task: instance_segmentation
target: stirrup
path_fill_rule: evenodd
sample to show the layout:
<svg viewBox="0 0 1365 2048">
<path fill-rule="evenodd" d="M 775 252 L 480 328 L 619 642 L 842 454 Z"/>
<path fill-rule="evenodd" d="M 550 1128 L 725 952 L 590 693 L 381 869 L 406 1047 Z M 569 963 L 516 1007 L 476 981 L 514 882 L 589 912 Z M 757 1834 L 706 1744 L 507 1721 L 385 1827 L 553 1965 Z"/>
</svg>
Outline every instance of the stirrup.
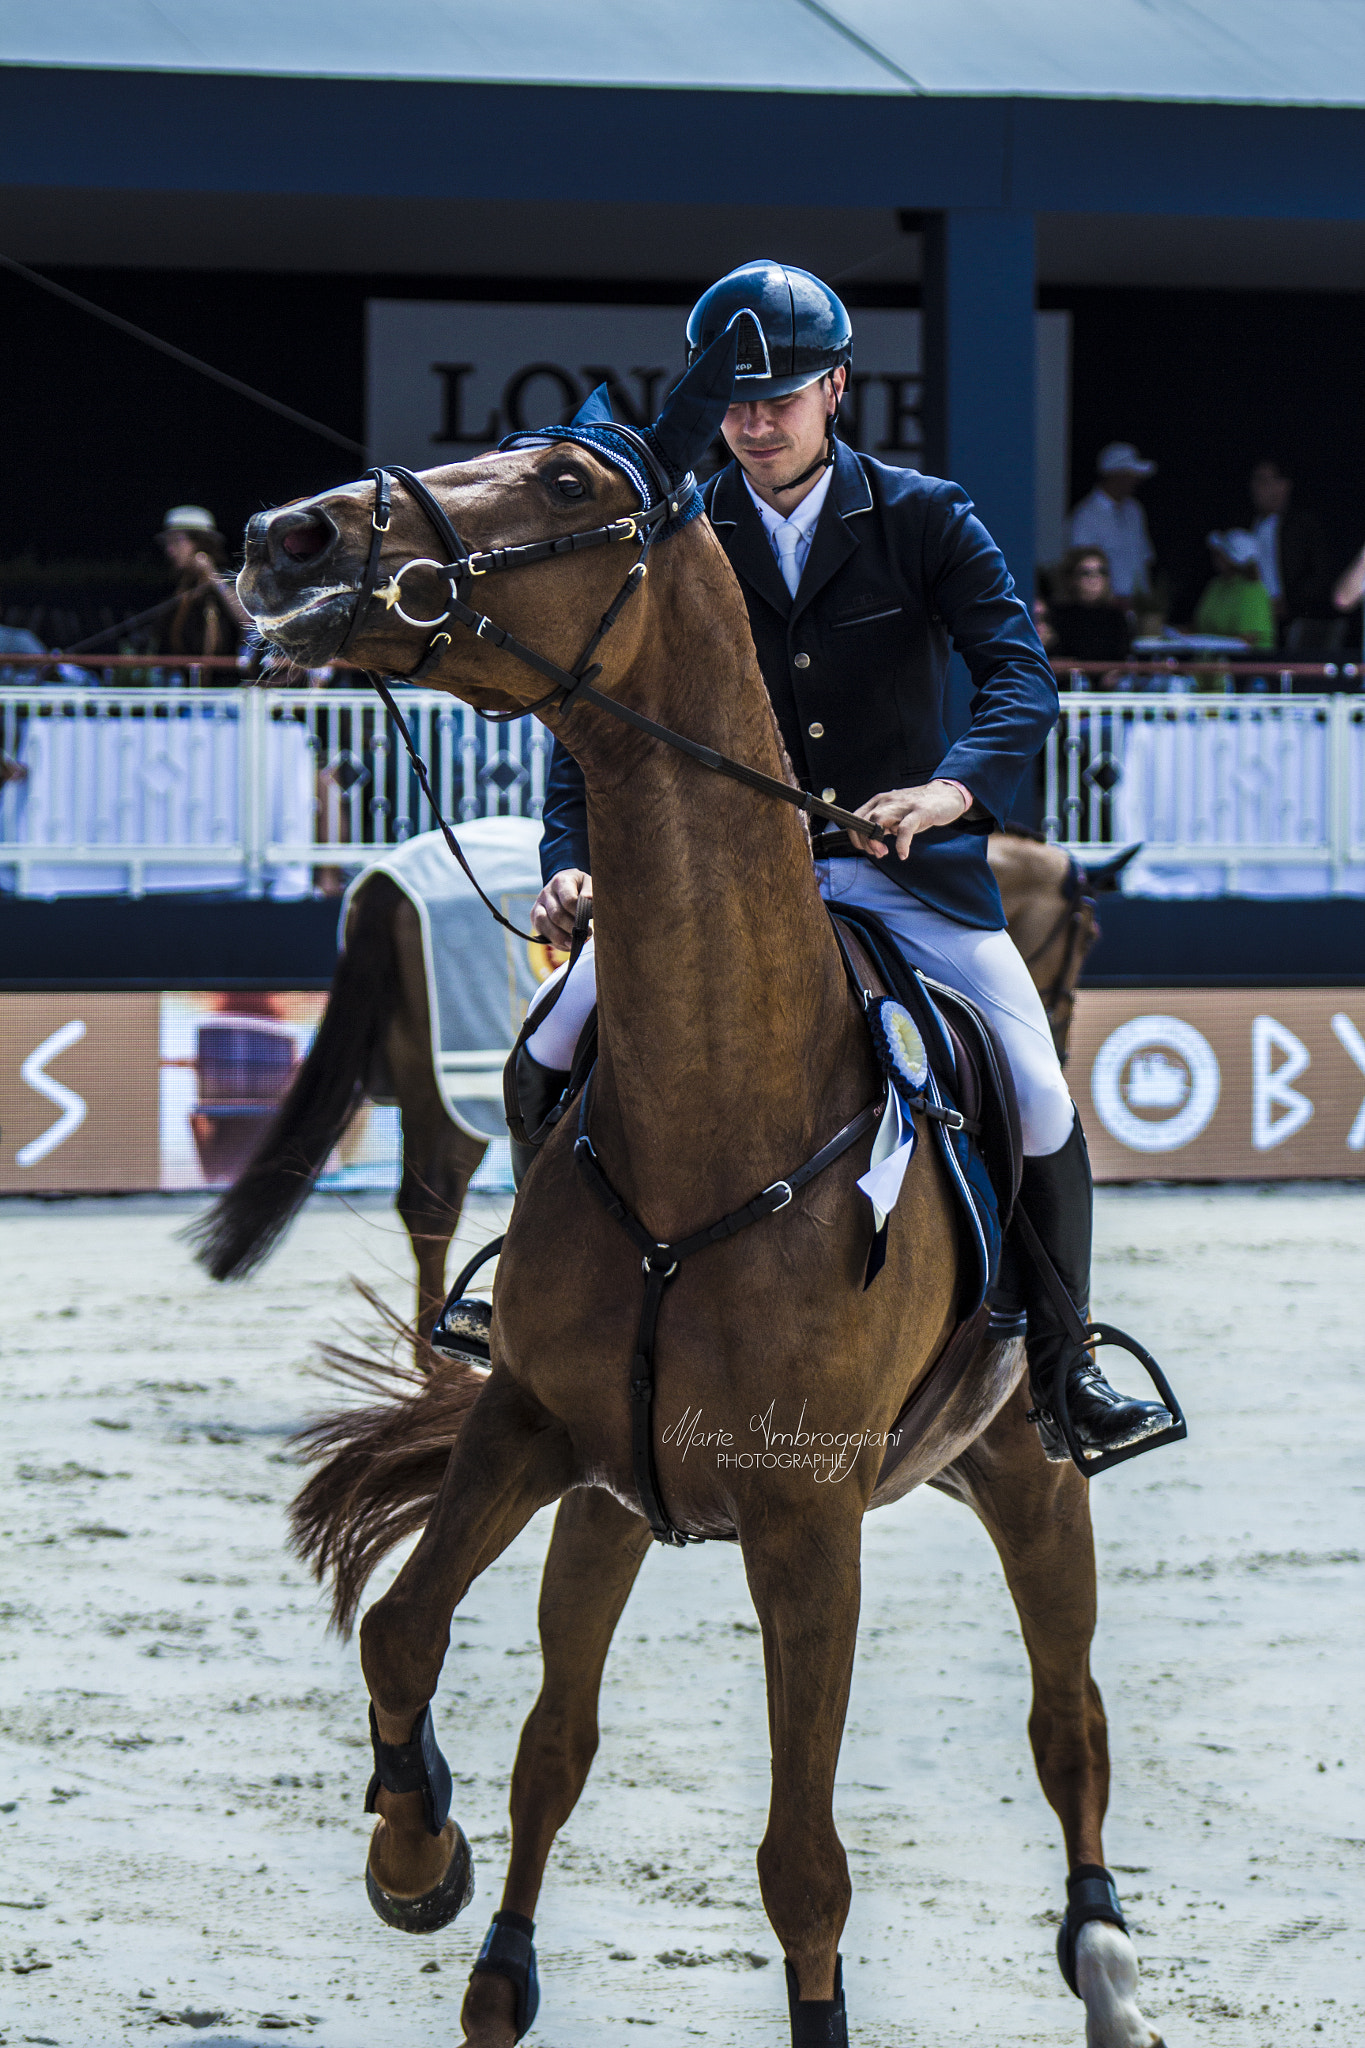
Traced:
<svg viewBox="0 0 1365 2048">
<path fill-rule="evenodd" d="M 465 1290 L 475 1273 L 501 1251 L 505 1238 L 500 1236 L 481 1249 L 460 1271 L 430 1337 L 431 1346 L 444 1356 L 486 1370 L 490 1364 L 489 1332 L 491 1324 L 491 1305 L 481 1297 L 466 1295 Z"/>
<path fill-rule="evenodd" d="M 1086 1337 L 1092 1344 L 1111 1344 L 1132 1356 L 1145 1369 L 1173 1423 L 1131 1445 L 1089 1455 L 1081 1444 L 1070 1415 L 1066 1389 L 1067 1376 L 1079 1353 L 1061 1353 L 1055 1368 L 1049 1407 L 1033 1407 L 1027 1419 L 1037 1423 L 1046 1453 L 1052 1463 L 1062 1461 L 1048 1442 L 1049 1433 L 1060 1439 L 1066 1453 L 1085 1478 L 1091 1478 L 1135 1457 L 1188 1437 L 1186 1419 L 1159 1364 L 1143 1346 L 1116 1326 L 1097 1322 L 1086 1326 Z"/>
</svg>

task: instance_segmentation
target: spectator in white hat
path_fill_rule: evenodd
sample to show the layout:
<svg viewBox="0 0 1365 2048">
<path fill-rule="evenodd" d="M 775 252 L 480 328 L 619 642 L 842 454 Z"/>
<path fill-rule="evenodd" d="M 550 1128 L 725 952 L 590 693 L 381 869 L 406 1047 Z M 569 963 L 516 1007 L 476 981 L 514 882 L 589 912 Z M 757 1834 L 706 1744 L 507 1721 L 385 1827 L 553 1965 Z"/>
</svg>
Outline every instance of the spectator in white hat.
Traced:
<svg viewBox="0 0 1365 2048">
<path fill-rule="evenodd" d="M 1101 549 L 1109 560 L 1111 592 L 1124 604 L 1149 593 L 1154 554 L 1142 506 L 1135 496 L 1138 487 L 1156 473 L 1156 463 L 1142 458 L 1130 442 L 1112 442 L 1099 451 L 1096 488 L 1073 509 L 1068 525 L 1071 548 L 1091 547 Z"/>
<path fill-rule="evenodd" d="M 1213 558 L 1215 574 L 1205 588 L 1196 607 L 1193 624 L 1196 632 L 1243 639 L 1252 650 L 1271 649 L 1275 643 L 1275 621 L 1271 597 L 1261 577 L 1256 536 L 1243 528 L 1211 532 L 1206 539 Z"/>
<path fill-rule="evenodd" d="M 157 539 L 175 575 L 180 600 L 162 629 L 160 653 L 185 657 L 235 654 L 243 633 L 253 624 L 236 595 L 234 582 L 224 573 L 229 559 L 228 545 L 207 507 L 186 503 L 169 509 Z"/>
</svg>

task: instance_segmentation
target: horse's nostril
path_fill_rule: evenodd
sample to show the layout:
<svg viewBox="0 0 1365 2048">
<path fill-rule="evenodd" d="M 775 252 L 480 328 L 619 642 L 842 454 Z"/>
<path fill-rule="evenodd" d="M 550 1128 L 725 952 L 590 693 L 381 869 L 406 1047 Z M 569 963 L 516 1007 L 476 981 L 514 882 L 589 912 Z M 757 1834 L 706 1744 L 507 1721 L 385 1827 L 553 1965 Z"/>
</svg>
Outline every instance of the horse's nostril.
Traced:
<svg viewBox="0 0 1365 2048">
<path fill-rule="evenodd" d="M 294 527 L 282 536 L 283 551 L 293 560 L 304 562 L 312 560 L 324 552 L 332 537 L 332 527 L 321 521 L 311 521 Z"/>
</svg>

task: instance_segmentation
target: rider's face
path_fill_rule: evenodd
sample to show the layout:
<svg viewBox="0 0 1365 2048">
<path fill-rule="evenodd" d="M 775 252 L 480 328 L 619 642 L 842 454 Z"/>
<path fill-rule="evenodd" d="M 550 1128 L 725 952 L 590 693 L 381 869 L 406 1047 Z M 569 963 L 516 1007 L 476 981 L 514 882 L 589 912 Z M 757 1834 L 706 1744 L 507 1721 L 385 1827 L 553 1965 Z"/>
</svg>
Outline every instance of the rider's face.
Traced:
<svg viewBox="0 0 1365 2048">
<path fill-rule="evenodd" d="M 724 418 L 721 430 L 727 445 L 756 486 L 778 491 L 819 460 L 824 450 L 828 420 L 847 375 L 842 366 L 819 381 L 785 397 L 730 406 Z"/>
</svg>

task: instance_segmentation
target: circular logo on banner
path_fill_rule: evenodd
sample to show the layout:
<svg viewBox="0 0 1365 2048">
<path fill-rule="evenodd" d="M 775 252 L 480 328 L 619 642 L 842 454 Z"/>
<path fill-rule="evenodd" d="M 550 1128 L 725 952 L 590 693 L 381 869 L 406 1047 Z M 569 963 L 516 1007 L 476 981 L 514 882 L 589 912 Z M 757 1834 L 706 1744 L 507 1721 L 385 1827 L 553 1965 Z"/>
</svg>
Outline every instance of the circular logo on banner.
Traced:
<svg viewBox="0 0 1365 2048">
<path fill-rule="evenodd" d="M 1097 1112 L 1109 1133 L 1125 1147 L 1148 1154 L 1172 1151 L 1188 1145 L 1204 1131 L 1217 1107 L 1220 1091 L 1220 1071 L 1216 1055 L 1203 1035 L 1184 1020 L 1164 1014 L 1134 1017 L 1114 1031 L 1100 1047 L 1092 1067 L 1091 1092 Z"/>
</svg>

